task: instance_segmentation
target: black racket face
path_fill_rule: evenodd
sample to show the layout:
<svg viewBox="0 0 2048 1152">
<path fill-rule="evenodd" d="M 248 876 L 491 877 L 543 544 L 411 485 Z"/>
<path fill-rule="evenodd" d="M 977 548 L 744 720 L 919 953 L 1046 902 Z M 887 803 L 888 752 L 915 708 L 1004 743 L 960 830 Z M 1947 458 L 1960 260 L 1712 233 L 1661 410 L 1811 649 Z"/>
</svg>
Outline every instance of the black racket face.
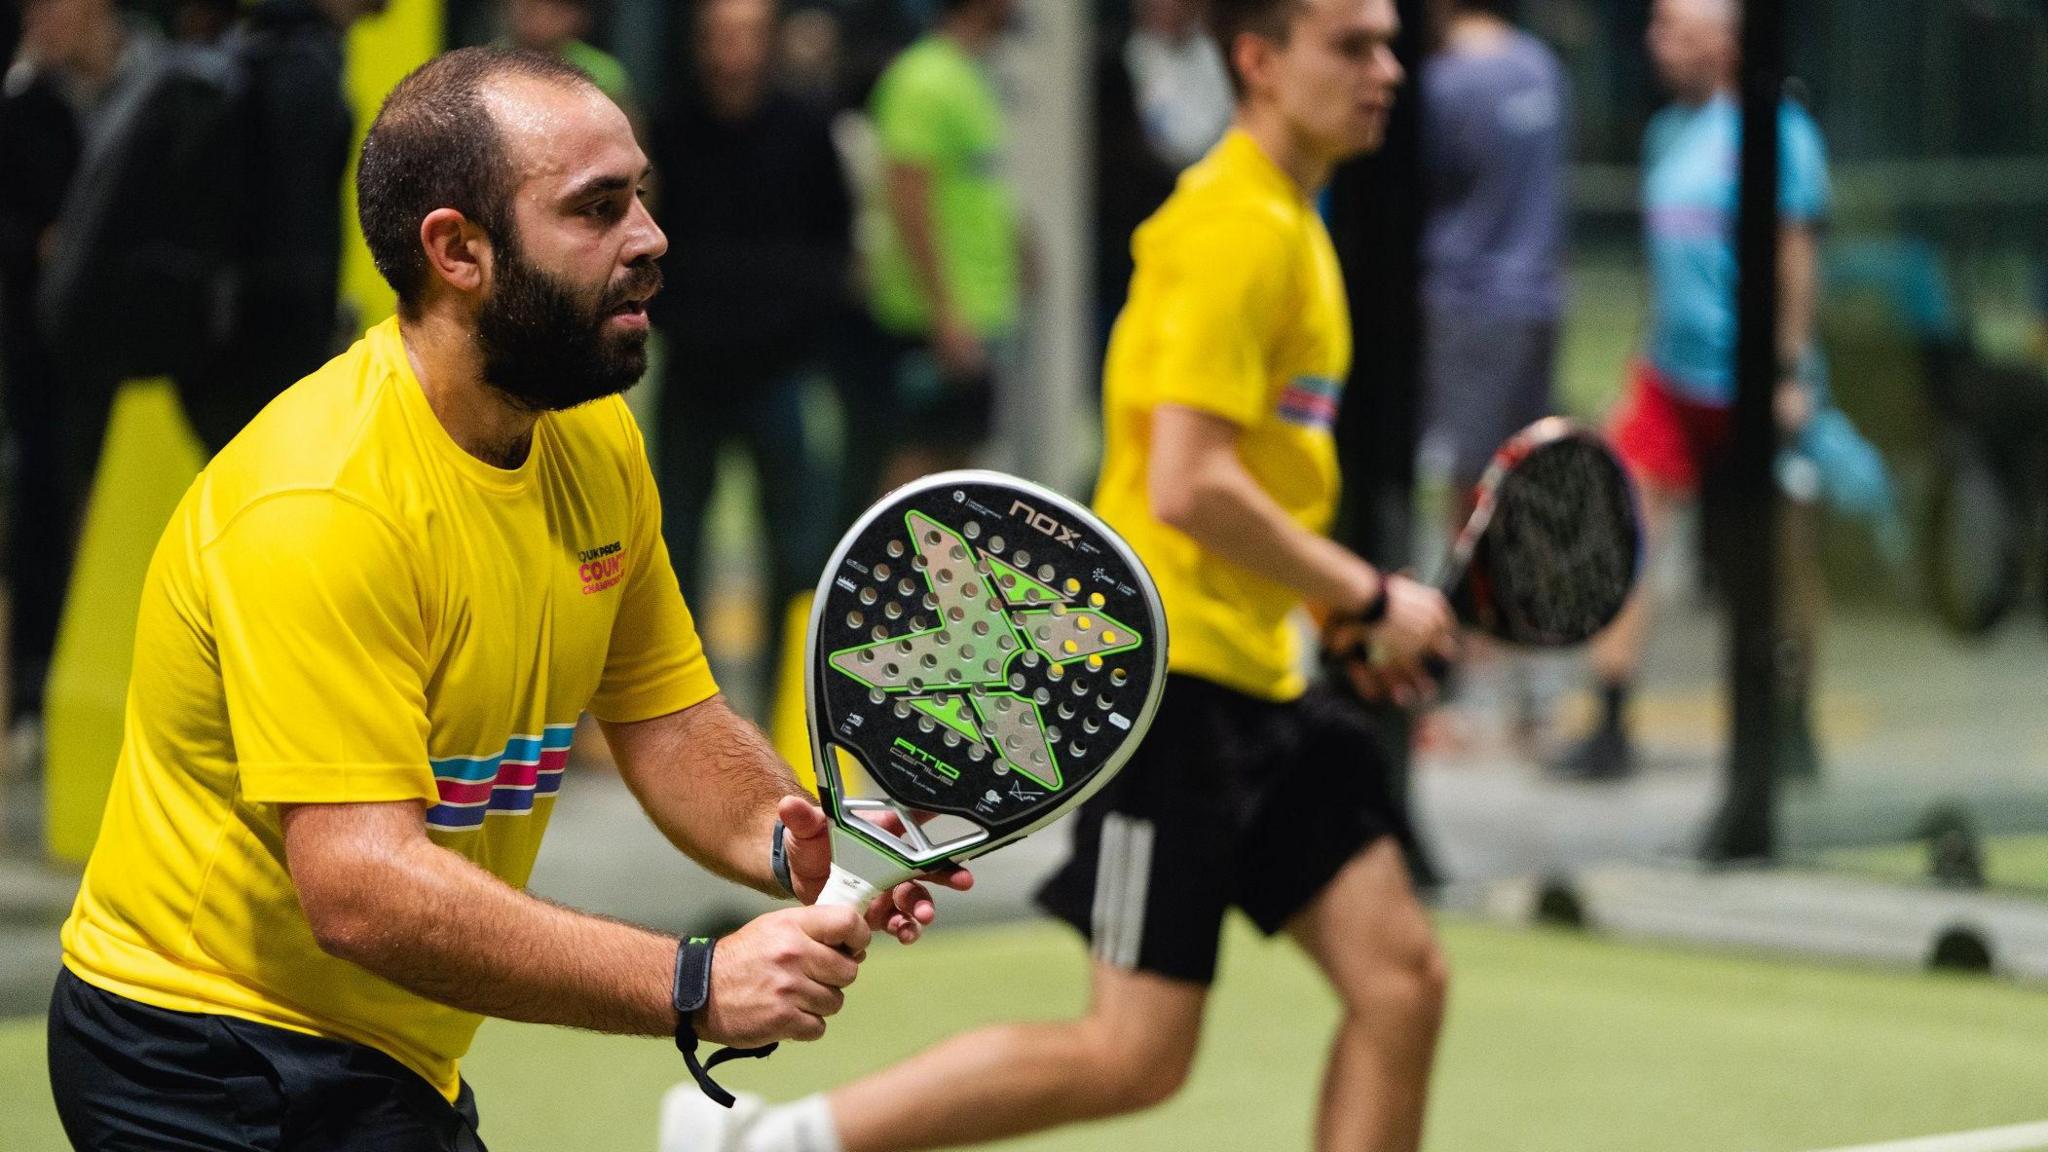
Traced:
<svg viewBox="0 0 2048 1152">
<path fill-rule="evenodd" d="M 1450 595 L 1461 617 L 1489 633 L 1513 643 L 1532 646 L 1564 646 L 1585 642 L 1607 626 L 1620 611 L 1634 584 L 1640 564 L 1641 536 L 1633 488 L 1624 469 L 1606 445 L 1588 433 L 1575 431 L 1510 447 L 1490 478 L 1492 510 Z"/>
<path fill-rule="evenodd" d="M 809 705 L 821 790 L 839 823 L 876 841 L 871 820 L 856 819 L 863 775 L 921 825 L 931 813 L 962 818 L 979 830 L 953 859 L 1022 834 L 1065 811 L 1122 765 L 1149 723 L 1164 676 L 1165 620 L 1150 580 L 1128 549 L 1086 510 L 1044 489 L 993 472 L 965 472 L 927 478 L 894 493 L 849 532 L 822 580 L 810 638 Z M 909 844 L 878 842 L 875 846 L 908 863 L 923 864 L 942 838 L 911 832 Z"/>
</svg>

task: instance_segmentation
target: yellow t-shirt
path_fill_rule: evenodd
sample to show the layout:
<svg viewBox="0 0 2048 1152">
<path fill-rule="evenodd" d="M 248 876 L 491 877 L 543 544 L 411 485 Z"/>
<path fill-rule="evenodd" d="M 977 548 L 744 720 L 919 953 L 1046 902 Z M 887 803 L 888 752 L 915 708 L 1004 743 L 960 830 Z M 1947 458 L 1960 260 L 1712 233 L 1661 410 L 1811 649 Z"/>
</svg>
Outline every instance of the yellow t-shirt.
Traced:
<svg viewBox="0 0 2048 1152">
<path fill-rule="evenodd" d="M 574 723 L 585 709 L 608 721 L 638 721 L 685 708 L 717 692 L 659 533 L 658 503 L 640 434 L 619 398 L 540 417 L 528 458 L 517 470 L 496 469 L 463 452 L 438 421 L 409 366 L 396 321 L 388 321 L 270 405 L 200 475 L 179 505 L 150 563 L 138 624 L 122 750 L 98 841 L 63 936 L 65 965 L 89 984 L 162 1009 L 227 1015 L 369 1045 L 395 1057 L 454 1099 L 461 1058 L 482 1018 L 414 995 L 317 947 L 287 869 L 278 812 L 281 804 L 421 800 L 430 837 L 517 887 L 525 885 L 561 780 Z"/>
<path fill-rule="evenodd" d="M 1151 515 L 1147 484 L 1153 408 L 1168 402 L 1220 416 L 1243 429 L 1238 451 L 1248 471 L 1297 523 L 1314 532 L 1327 531 L 1340 487 L 1332 427 L 1351 358 L 1351 330 L 1339 264 L 1326 228 L 1311 203 L 1246 133 L 1234 129 L 1182 177 L 1170 199 L 1135 233 L 1130 297 L 1113 330 L 1105 372 L 1105 452 L 1095 498 L 1097 511 L 1126 537 L 1157 581 L 1172 633 L 1169 667 L 1260 698 L 1287 701 L 1304 691 L 1296 634 L 1287 619 L 1301 601 L 1296 591 L 1215 556 Z"/>
</svg>

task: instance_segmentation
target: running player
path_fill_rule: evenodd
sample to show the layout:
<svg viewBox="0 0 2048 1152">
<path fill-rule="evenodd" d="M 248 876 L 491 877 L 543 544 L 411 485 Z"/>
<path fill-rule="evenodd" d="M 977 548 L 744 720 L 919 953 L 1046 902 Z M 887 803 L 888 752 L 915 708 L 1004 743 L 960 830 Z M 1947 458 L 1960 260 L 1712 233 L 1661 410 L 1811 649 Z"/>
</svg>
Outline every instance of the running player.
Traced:
<svg viewBox="0 0 2048 1152">
<path fill-rule="evenodd" d="M 715 1149 L 875 1152 L 977 1143 L 1158 1105 L 1180 1086 L 1193 1060 L 1225 911 L 1239 907 L 1266 933 L 1287 932 L 1323 970 L 1344 1005 L 1323 1088 L 1317 1138 L 1319 1149 L 1415 1150 L 1447 981 L 1444 963 L 1405 869 L 1373 735 L 1351 710 L 1306 689 L 1290 617 L 1306 601 L 1372 622 L 1373 639 L 1402 661 L 1446 648 L 1452 618 L 1437 592 L 1374 567 L 1324 537 L 1338 488 L 1332 428 L 1352 349 L 1338 260 L 1313 200 L 1338 161 L 1377 145 L 1402 72 L 1389 47 L 1398 25 L 1393 0 L 1213 0 L 1210 14 L 1238 89 L 1236 125 L 1136 235 L 1133 290 L 1111 338 L 1105 390 L 1107 448 L 1095 503 L 1156 576 L 1170 621 L 1172 673 L 1148 742 L 1076 820 L 1074 856 L 1041 893 L 1042 904 L 1092 941 L 1093 1004 L 1078 1021 L 1003 1026 L 962 1036 L 844 1088 L 776 1109 L 723 1114 L 680 1090 L 664 1102 L 663 1152 Z"/>
<path fill-rule="evenodd" d="M 431 61 L 398 85 L 368 134 L 357 181 L 365 234 L 400 313 L 274 402 L 221 452 L 186 494 L 156 550 L 144 589 L 122 753 L 100 835 L 69 922 L 49 1020 L 49 1074 L 66 1135 L 79 1149 L 480 1149 L 475 1105 L 457 1065 L 484 1015 L 627 1033 L 744 1044 L 821 1035 L 874 928 L 912 939 L 931 910 L 916 886 L 899 887 L 868 912 L 808 907 L 765 914 L 712 948 L 552 905 L 523 891 L 559 787 L 577 716 L 596 714 L 632 791 L 668 838 L 710 868 L 762 890 L 816 898 L 830 869 L 826 821 L 760 736 L 719 698 L 658 532 L 658 508 L 640 436 L 619 394 L 645 371 L 646 310 L 666 242 L 637 197 L 648 168 L 623 114 L 582 73 L 551 55 L 471 48 Z"/>
</svg>

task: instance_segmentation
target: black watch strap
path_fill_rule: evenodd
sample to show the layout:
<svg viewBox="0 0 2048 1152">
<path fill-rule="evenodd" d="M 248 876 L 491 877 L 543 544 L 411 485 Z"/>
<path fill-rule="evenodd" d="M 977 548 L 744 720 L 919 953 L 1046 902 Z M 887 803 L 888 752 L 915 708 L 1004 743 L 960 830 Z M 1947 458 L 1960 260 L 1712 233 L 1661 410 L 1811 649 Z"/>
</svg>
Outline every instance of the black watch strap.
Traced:
<svg viewBox="0 0 2048 1152">
<path fill-rule="evenodd" d="M 775 1043 L 753 1048 L 722 1048 L 700 1064 L 697 1054 L 699 1040 L 694 1027 L 693 1013 L 705 1007 L 708 1001 L 715 939 L 694 935 L 685 939 L 678 949 L 672 997 L 677 1017 L 674 1040 L 693 1078 L 708 1098 L 723 1107 L 732 1108 L 736 1098 L 710 1078 L 710 1070 L 729 1060 L 744 1058 L 765 1058 L 777 1048 Z"/>
<path fill-rule="evenodd" d="M 1361 610 L 1358 618 L 1360 622 L 1369 625 L 1377 625 L 1385 619 L 1389 605 L 1389 586 L 1391 577 L 1386 572 L 1381 572 L 1376 593 Z"/>
</svg>

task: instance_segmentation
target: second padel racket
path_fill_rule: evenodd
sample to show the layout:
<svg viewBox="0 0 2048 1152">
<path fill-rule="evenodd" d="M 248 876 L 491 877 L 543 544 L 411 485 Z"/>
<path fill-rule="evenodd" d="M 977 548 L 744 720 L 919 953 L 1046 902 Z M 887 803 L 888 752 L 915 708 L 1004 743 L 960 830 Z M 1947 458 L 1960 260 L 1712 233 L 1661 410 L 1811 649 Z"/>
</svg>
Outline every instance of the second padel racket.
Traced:
<svg viewBox="0 0 2048 1152">
<path fill-rule="evenodd" d="M 1435 581 L 1464 623 L 1510 643 L 1535 647 L 1571 646 L 1589 640 L 1617 617 L 1638 577 L 1643 544 L 1636 495 L 1626 471 L 1602 437 L 1565 419 L 1551 416 L 1520 431 L 1497 451 L 1478 485 L 1475 506 Z"/>
<path fill-rule="evenodd" d="M 1121 769 L 1150 725 L 1164 684 L 1167 643 L 1165 615 L 1149 574 L 1128 546 L 1086 508 L 1038 485 L 992 471 L 955 471 L 922 478 L 883 497 L 843 537 L 818 586 L 807 644 L 806 701 L 821 800 L 834 825 L 834 874 L 819 902 L 862 906 L 879 891 L 914 874 L 958 864 L 1019 839 L 1073 809 Z"/>
</svg>

